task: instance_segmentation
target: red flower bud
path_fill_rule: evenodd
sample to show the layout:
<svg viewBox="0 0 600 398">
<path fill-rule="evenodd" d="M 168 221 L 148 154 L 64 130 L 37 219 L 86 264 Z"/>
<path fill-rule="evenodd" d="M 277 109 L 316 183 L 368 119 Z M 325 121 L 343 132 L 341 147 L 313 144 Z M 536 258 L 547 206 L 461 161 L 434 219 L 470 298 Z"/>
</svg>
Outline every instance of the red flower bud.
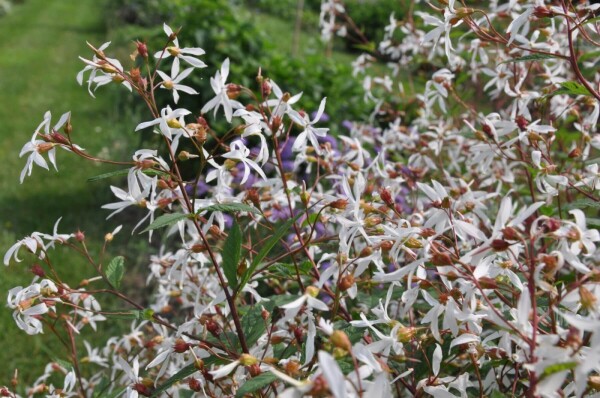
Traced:
<svg viewBox="0 0 600 398">
<path fill-rule="evenodd" d="M 38 264 L 34 264 L 30 269 L 33 274 L 40 277 L 45 277 L 45 272 L 42 267 Z"/>
<path fill-rule="evenodd" d="M 146 43 L 138 41 L 136 41 L 137 50 L 140 56 L 144 58 L 147 58 L 148 56 L 148 51 Z"/>
</svg>

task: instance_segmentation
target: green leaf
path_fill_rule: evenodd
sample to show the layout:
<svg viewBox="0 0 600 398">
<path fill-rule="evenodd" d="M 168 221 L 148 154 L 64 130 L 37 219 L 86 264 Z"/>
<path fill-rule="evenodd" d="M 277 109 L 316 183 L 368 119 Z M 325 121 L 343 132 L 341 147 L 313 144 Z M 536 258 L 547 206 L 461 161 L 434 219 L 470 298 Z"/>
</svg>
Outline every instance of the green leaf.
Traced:
<svg viewBox="0 0 600 398">
<path fill-rule="evenodd" d="M 175 384 L 198 371 L 193 363 L 186 366 L 174 375 L 172 376 L 154 390 L 151 396 L 152 398 L 157 397 L 164 391 L 168 389 Z M 210 366 L 218 362 L 216 356 L 210 356 L 212 357 L 204 358 L 203 361 L 205 366 Z"/>
<path fill-rule="evenodd" d="M 156 219 L 145 229 L 140 233 L 144 233 L 156 229 L 172 225 L 179 221 L 189 217 L 189 214 L 177 213 L 170 213 L 162 215 Z"/>
<path fill-rule="evenodd" d="M 261 214 L 260 210 L 252 206 L 246 204 L 240 203 L 225 203 L 221 204 L 217 204 L 206 207 L 201 209 L 197 211 L 197 215 L 205 211 L 218 211 L 228 213 L 241 212 L 239 211 L 250 212 L 256 214 Z"/>
<path fill-rule="evenodd" d="M 242 317 L 241 322 L 243 331 L 247 341 L 247 346 L 253 346 L 264 333 L 266 329 L 266 325 L 270 320 L 265 321 L 262 317 L 262 309 L 260 305 L 255 305 Z"/>
<path fill-rule="evenodd" d="M 142 319 L 142 311 L 136 310 L 122 310 L 124 311 L 114 312 L 106 311 L 103 315 L 110 319 L 121 319 L 134 320 L 138 320 Z"/>
<path fill-rule="evenodd" d="M 115 171 L 88 178 L 87 181 L 89 182 L 93 182 L 101 180 L 108 178 L 119 176 L 126 176 L 129 172 L 130 169 L 123 169 Z M 158 176 L 168 175 L 165 172 L 151 169 L 147 169 L 142 171 L 145 175 L 154 176 L 160 175 Z"/>
<path fill-rule="evenodd" d="M 71 362 L 64 360 L 56 358 L 54 361 L 55 362 L 60 366 L 64 368 L 68 371 L 73 368 L 73 366 Z"/>
<path fill-rule="evenodd" d="M 152 321 L 154 320 L 153 315 L 154 317 L 155 311 L 152 309 L 148 308 L 141 311 L 139 311 L 139 319 L 145 320 L 148 321 Z"/>
<path fill-rule="evenodd" d="M 264 372 L 257 376 L 250 379 L 243 384 L 237 391 L 235 397 L 240 398 L 247 394 L 253 393 L 267 386 L 271 383 L 277 380 L 277 376 L 270 372 Z"/>
<path fill-rule="evenodd" d="M 302 215 L 300 214 L 295 217 L 289 220 L 280 226 L 275 232 L 272 236 L 264 245 L 259 252 L 254 258 L 250 266 L 246 271 L 242 277 L 239 287 L 240 291 L 249 280 L 253 273 L 256 269 L 260 263 L 270 252 L 273 248 L 279 241 L 282 237 L 288 233 L 297 219 Z"/>
<path fill-rule="evenodd" d="M 122 278 L 123 278 L 125 271 L 124 264 L 125 260 L 123 256 L 117 256 L 111 260 L 106 269 L 106 276 L 111 285 L 118 289 L 120 287 Z"/>
<path fill-rule="evenodd" d="M 596 208 L 600 208 L 600 202 L 597 202 L 590 199 L 581 199 L 569 203 L 564 206 L 564 208 L 568 210 L 572 209 L 576 209 L 584 207 Z"/>
<path fill-rule="evenodd" d="M 190 364 L 182 369 L 158 387 L 156 389 L 150 397 L 155 397 L 159 396 L 162 392 L 166 390 L 178 382 L 191 375 L 198 371 L 194 364 Z"/>
<path fill-rule="evenodd" d="M 233 225 L 225 242 L 222 251 L 223 265 L 223 270 L 230 286 L 234 290 L 237 286 L 237 269 L 241 259 L 242 239 L 242 232 L 237 222 L 234 221 Z"/>
<path fill-rule="evenodd" d="M 500 64 L 516 62 L 522 62 L 537 61 L 542 60 L 553 59 L 558 58 L 558 57 L 554 55 L 544 54 L 531 54 L 525 56 L 507 60 L 500 63 Z"/>
<path fill-rule="evenodd" d="M 590 96 L 591 94 L 587 88 L 581 84 L 577 82 L 573 81 L 562 82 L 560 88 L 553 92 L 552 95 L 566 94 L 569 95 L 583 95 Z"/>
<path fill-rule="evenodd" d="M 576 368 L 578 364 L 578 362 L 573 361 L 569 362 L 568 362 L 553 364 L 545 368 L 542 374 L 542 377 L 550 376 L 551 375 L 562 371 L 569 370 Z"/>
</svg>

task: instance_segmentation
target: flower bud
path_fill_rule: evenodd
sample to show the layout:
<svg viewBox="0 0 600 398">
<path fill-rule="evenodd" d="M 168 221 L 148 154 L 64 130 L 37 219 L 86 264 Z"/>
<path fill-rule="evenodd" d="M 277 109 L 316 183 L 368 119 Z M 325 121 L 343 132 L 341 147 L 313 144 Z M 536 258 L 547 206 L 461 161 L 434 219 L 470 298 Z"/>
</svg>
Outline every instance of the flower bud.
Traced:
<svg viewBox="0 0 600 398">
<path fill-rule="evenodd" d="M 143 396 L 149 397 L 152 395 L 152 391 L 150 387 L 145 385 L 142 383 L 136 383 L 135 385 L 134 383 L 133 389 Z"/>
<path fill-rule="evenodd" d="M 192 345 L 186 342 L 182 339 L 177 339 L 174 344 L 173 346 L 173 350 L 177 353 L 185 353 L 191 346 Z"/>
<path fill-rule="evenodd" d="M 226 92 L 229 99 L 234 99 L 238 98 L 241 93 L 242 89 L 242 87 L 236 84 L 232 83 L 231 83 L 226 86 Z"/>
<path fill-rule="evenodd" d="M 569 152 L 568 157 L 572 159 L 577 158 L 579 158 L 582 154 L 582 152 L 580 148 L 577 147 L 575 148 Z"/>
<path fill-rule="evenodd" d="M 218 337 L 222 331 L 220 326 L 218 323 L 211 319 L 206 322 L 205 327 L 213 336 Z"/>
<path fill-rule="evenodd" d="M 545 6 L 536 6 L 533 13 L 535 17 L 540 18 L 551 18 L 555 16 L 555 13 L 549 8 Z"/>
<path fill-rule="evenodd" d="M 391 207 L 395 206 L 394 205 L 394 201 L 390 192 L 390 191 L 384 188 L 379 191 L 379 193 L 381 198 L 385 204 Z"/>
<path fill-rule="evenodd" d="M 138 41 L 135 42 L 137 49 L 137 51 L 140 56 L 144 58 L 148 58 L 148 49 L 146 43 Z"/>
<path fill-rule="evenodd" d="M 352 349 L 352 345 L 347 335 L 343 331 L 339 330 L 335 330 L 330 337 L 330 341 L 336 348 L 340 348 L 346 350 L 344 351 L 350 352 Z"/>
<path fill-rule="evenodd" d="M 31 272 L 35 275 L 39 277 L 44 278 L 45 276 L 45 272 L 42 267 L 38 264 L 34 264 L 30 269 Z"/>
<path fill-rule="evenodd" d="M 423 243 L 417 239 L 413 237 L 410 237 L 404 242 L 404 246 L 409 247 L 407 248 L 418 249 L 423 248 Z"/>
<path fill-rule="evenodd" d="M 436 266 L 441 266 L 452 265 L 454 262 L 450 254 L 446 253 L 443 253 L 437 252 L 432 254 L 431 259 L 431 263 Z"/>
<path fill-rule="evenodd" d="M 258 363 L 256 363 L 249 366 L 248 367 L 249 372 L 252 377 L 255 377 L 261 374 L 262 372 Z"/>
<path fill-rule="evenodd" d="M 265 98 L 269 97 L 272 91 L 272 87 L 269 81 L 268 80 L 264 80 L 261 85 L 262 96 Z"/>
<path fill-rule="evenodd" d="M 352 274 L 348 274 L 344 276 L 339 280 L 338 285 L 341 291 L 345 291 L 352 287 L 355 283 L 355 279 L 353 275 Z"/>
<path fill-rule="evenodd" d="M 521 131 L 525 131 L 527 128 L 529 124 L 529 122 L 524 116 L 520 115 L 516 117 L 515 121 Z"/>
<path fill-rule="evenodd" d="M 500 239 L 495 239 L 490 243 L 490 247 L 495 251 L 499 252 L 507 250 L 510 246 L 510 245 L 507 241 Z"/>
<path fill-rule="evenodd" d="M 198 379 L 194 378 L 190 378 L 188 381 L 188 385 L 191 390 L 197 392 L 198 392 L 202 391 L 202 387 L 201 383 Z"/>
<path fill-rule="evenodd" d="M 52 132 L 50 135 L 51 140 L 56 143 L 66 145 L 70 145 L 70 143 L 68 139 L 64 136 L 57 132 Z"/>
<path fill-rule="evenodd" d="M 194 363 L 194 367 L 198 370 L 203 370 L 204 368 L 204 361 L 201 359 L 195 359 Z"/>
</svg>

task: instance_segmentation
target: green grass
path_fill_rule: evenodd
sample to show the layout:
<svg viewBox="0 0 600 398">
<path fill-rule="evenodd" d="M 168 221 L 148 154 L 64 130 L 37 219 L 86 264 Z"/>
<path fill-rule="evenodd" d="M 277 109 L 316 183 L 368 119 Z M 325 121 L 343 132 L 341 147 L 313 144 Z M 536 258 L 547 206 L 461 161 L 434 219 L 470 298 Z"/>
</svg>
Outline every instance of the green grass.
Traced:
<svg viewBox="0 0 600 398">
<path fill-rule="evenodd" d="M 12 13 L 0 19 L 0 113 L 1 126 L 0 135 L 0 155 L 3 167 L 0 179 L 0 251 L 2 255 L 17 240 L 34 231 L 51 232 L 54 222 L 62 216 L 60 232 L 73 232 L 80 228 L 91 239 L 101 243 L 104 233 L 113 229 L 120 220 L 103 221 L 108 213 L 98 207 L 112 200 L 107 181 L 88 183 L 87 178 L 113 169 L 89 163 L 62 150 L 57 153 L 58 173 L 34 166 L 33 174 L 20 185 L 19 176 L 26 160 L 18 157 L 19 151 L 41 121 L 45 111 L 52 110 L 54 124 L 65 111 L 72 111 L 73 138 L 91 154 L 106 153 L 121 159 L 129 158 L 128 142 L 132 140 L 135 121 L 116 123 L 121 112 L 112 105 L 116 95 L 127 95 L 126 90 L 100 88 L 95 99 L 90 97 L 85 87 L 80 87 L 75 80 L 76 73 L 84 66 L 77 56 L 91 57 L 86 41 L 98 45 L 105 41 L 106 33 L 102 0 L 28 0 L 13 9 Z M 0 322 L 2 329 L 0 336 L 0 385 L 8 384 L 15 368 L 19 368 L 22 381 L 27 383 L 42 372 L 45 362 L 55 357 L 66 359 L 68 354 L 55 344 L 48 331 L 44 336 L 30 337 L 16 327 L 9 309 L 2 305 L 0 309 Z M 0 299 L 4 302 L 8 289 L 29 284 L 33 276 L 28 271 L 33 259 L 29 259 L 1 270 L 0 281 Z M 75 284 L 80 278 L 93 276 L 91 268 L 71 254 L 58 250 L 54 261 L 68 282 Z M 115 241 L 127 239 L 128 233 L 123 233 Z"/>
<path fill-rule="evenodd" d="M 283 54 L 287 54 L 301 58 L 305 55 L 312 54 L 323 54 L 323 56 L 329 56 L 338 63 L 349 64 L 356 59 L 357 55 L 346 52 L 335 47 L 329 52 L 325 43 L 321 40 L 318 26 L 309 25 L 309 21 L 313 21 L 318 20 L 318 16 L 310 18 L 303 18 L 300 32 L 298 39 L 297 54 L 293 53 L 295 19 L 288 20 L 272 15 L 254 10 L 245 9 L 250 13 L 255 24 L 267 37 L 270 44 L 276 52 Z M 307 15 L 311 12 L 305 9 L 304 13 Z"/>
</svg>

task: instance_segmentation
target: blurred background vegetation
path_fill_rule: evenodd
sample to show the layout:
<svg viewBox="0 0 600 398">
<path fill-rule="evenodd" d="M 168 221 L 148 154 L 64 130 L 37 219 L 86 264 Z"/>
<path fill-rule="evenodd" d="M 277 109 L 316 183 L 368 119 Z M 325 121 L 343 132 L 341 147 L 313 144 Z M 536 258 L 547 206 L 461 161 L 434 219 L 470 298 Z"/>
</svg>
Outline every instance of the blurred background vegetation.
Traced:
<svg viewBox="0 0 600 398">
<path fill-rule="evenodd" d="M 98 46 L 111 39 L 109 54 L 117 54 L 126 69 L 134 66 L 127 56 L 134 50 L 133 40 L 146 41 L 152 53 L 161 49 L 166 40 L 161 26 L 164 21 L 175 29 L 181 27 L 180 42 L 187 47 L 202 47 L 207 53 L 202 58 L 209 67 L 194 74 L 190 83 L 202 94 L 196 97 L 184 96 L 179 104 L 198 116 L 203 103 L 213 95 L 208 81 L 227 56 L 231 59 L 230 79 L 256 90 L 255 78 L 259 69 L 291 94 L 305 92 L 300 105 L 309 112 L 316 110 L 323 96 L 328 96 L 327 110 L 332 131 L 340 131 L 343 120 L 365 120 L 369 115 L 363 103 L 360 83 L 352 76 L 350 63 L 355 57 L 355 39 L 338 39 L 331 47 L 320 40 L 318 23 L 321 0 L 26 0 L 16 1 L 0 0 L 0 118 L 2 125 L 0 152 L 4 167 L 0 177 L 0 244 L 2 255 L 17 240 L 35 231 L 50 232 L 56 220 L 63 217 L 58 231 L 65 234 L 80 229 L 85 232 L 93 252 L 98 253 L 104 234 L 125 223 L 125 230 L 114 240 L 109 255 L 126 255 L 128 267 L 125 289 L 141 291 L 144 279 L 138 271 L 145 267 L 147 254 L 153 250 L 147 242 L 130 235 L 132 219 L 120 215 L 105 222 L 107 214 L 100 206 L 113 201 L 108 185 L 121 185 L 118 179 L 87 182 L 89 178 L 115 169 L 85 162 L 63 151 L 56 154 L 60 173 L 34 168 L 32 176 L 19 186 L 19 175 L 26 161 L 17 155 L 47 111 L 51 109 L 55 123 L 63 112 L 72 111 L 73 136 L 89 153 L 127 161 L 142 138 L 132 132 L 138 123 L 149 118 L 148 112 L 122 87 L 101 87 L 94 99 L 74 81 L 76 73 L 84 67 L 77 56 L 91 57 L 86 41 Z M 68 355 L 49 333 L 31 338 L 15 326 L 9 309 L 3 306 L 0 310 L 0 364 L 0 385 L 9 384 L 15 368 L 19 369 L 21 382 L 29 385 L 42 370 L 44 363 L 57 359 L 66 360 Z M 373 40 L 380 38 L 392 8 L 400 19 L 405 9 L 403 0 L 347 0 L 346 4 L 355 22 Z M 71 285 L 76 286 L 80 280 L 94 275 L 89 264 L 59 248 L 52 259 Z M 22 252 L 23 262 L 4 269 L 0 281 L 0 294 L 4 298 L 11 287 L 29 284 L 33 276 L 29 270 L 35 260 Z M 114 330 L 101 326 L 99 332 L 85 337 L 101 345 Z M 115 303 L 106 300 L 105 308 L 111 309 Z"/>
</svg>

